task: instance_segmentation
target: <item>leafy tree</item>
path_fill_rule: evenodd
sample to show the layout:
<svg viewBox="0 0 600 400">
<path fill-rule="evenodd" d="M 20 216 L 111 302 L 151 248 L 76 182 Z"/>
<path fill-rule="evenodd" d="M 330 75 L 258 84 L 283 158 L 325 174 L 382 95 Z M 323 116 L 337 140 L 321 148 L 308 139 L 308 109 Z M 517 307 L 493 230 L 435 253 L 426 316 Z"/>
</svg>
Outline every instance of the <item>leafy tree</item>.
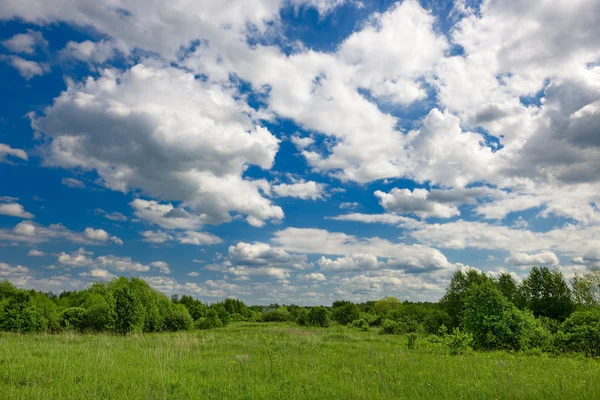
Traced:
<svg viewBox="0 0 600 400">
<path fill-rule="evenodd" d="M 461 324 L 465 307 L 465 302 L 470 290 L 474 286 L 492 280 L 484 273 L 471 268 L 466 272 L 459 270 L 454 273 L 450 285 L 447 289 L 445 294 L 440 301 L 440 304 L 450 317 L 450 323 L 449 327 L 457 327 Z"/>
<path fill-rule="evenodd" d="M 501 273 L 496 282 L 496 286 L 500 292 L 504 295 L 505 298 L 517 306 L 518 298 L 517 300 L 518 292 L 518 285 L 514 278 L 506 272 Z"/>
<path fill-rule="evenodd" d="M 431 310 L 425 317 L 423 321 L 423 328 L 426 333 L 433 334 L 437 334 L 441 326 L 447 326 L 451 324 L 450 315 L 449 317 L 448 313 L 442 310 Z"/>
<path fill-rule="evenodd" d="M 524 305 L 533 312 L 536 317 L 543 316 L 563 321 L 575 310 L 575 304 L 572 298 L 572 294 L 561 272 L 557 270 L 550 270 L 546 267 L 533 267 L 530 272 L 529 276 L 522 282 L 520 290 Z"/>
<path fill-rule="evenodd" d="M 207 310 L 206 317 L 198 319 L 195 324 L 195 328 L 203 330 L 209 329 L 218 328 L 223 326 L 222 322 L 219 318 L 218 313 L 213 308 Z"/>
<path fill-rule="evenodd" d="M 589 309 L 591 308 L 600 306 L 600 269 L 595 269 L 582 275 L 576 274 L 572 280 L 571 284 L 572 288 L 574 301 L 579 308 Z"/>
<path fill-rule="evenodd" d="M 8 281 L 5 280 L 0 282 L 0 330 L 26 333 L 33 332 L 40 332 L 46 329 L 47 325 L 47 321 L 31 300 L 31 296 L 28 292 L 18 289 Z"/>
<path fill-rule="evenodd" d="M 189 330 L 194 326 L 194 321 L 189 313 L 187 308 L 182 304 L 173 304 L 171 310 L 170 314 L 166 317 L 166 328 L 171 331 Z"/>
<path fill-rule="evenodd" d="M 262 320 L 265 322 L 284 322 L 292 320 L 292 316 L 286 306 L 281 306 L 276 309 L 267 311 L 262 314 Z"/>
<path fill-rule="evenodd" d="M 308 312 L 306 309 L 302 309 L 298 314 L 297 318 L 296 319 L 297 324 L 303 326 L 307 326 L 309 325 Z"/>
<path fill-rule="evenodd" d="M 85 320 L 86 310 L 81 307 L 70 307 L 63 310 L 60 314 L 60 325 L 65 329 L 84 330 L 85 324 Z"/>
<path fill-rule="evenodd" d="M 329 327 L 331 320 L 331 313 L 326 308 L 321 306 L 311 308 L 308 314 L 308 319 L 309 325 L 323 327 Z"/>
<path fill-rule="evenodd" d="M 507 300 L 491 281 L 487 281 L 481 284 L 473 286 L 469 292 L 465 302 L 463 324 L 466 331 L 472 334 L 475 348 L 487 350 L 508 349 L 518 350 L 534 344 L 531 339 L 537 333 L 543 332 L 543 328 L 535 319 L 526 317 L 523 312 Z"/>
<path fill-rule="evenodd" d="M 116 315 L 115 322 L 115 327 L 118 332 L 123 334 L 131 332 L 140 332 L 144 329 L 145 313 L 145 309 L 141 300 L 136 291 L 129 286 L 129 283 L 125 277 L 125 281 L 114 290 L 115 306 L 115 311 Z"/>
<path fill-rule="evenodd" d="M 360 318 L 360 311 L 356 304 L 349 302 L 341 306 L 334 308 L 332 315 L 332 319 L 340 324 L 345 325 L 354 321 L 355 320 Z"/>
<path fill-rule="evenodd" d="M 402 307 L 402 303 L 397 299 L 393 297 L 384 297 L 373 304 L 371 311 L 375 314 L 383 318 L 387 318 L 391 312 L 398 309 Z"/>
<path fill-rule="evenodd" d="M 589 356 L 597 357 L 600 356 L 600 309 L 596 308 L 591 310 L 574 312 L 569 318 L 567 318 L 561 326 L 555 340 L 557 347 L 562 350 L 580 352 L 584 353 Z"/>
</svg>

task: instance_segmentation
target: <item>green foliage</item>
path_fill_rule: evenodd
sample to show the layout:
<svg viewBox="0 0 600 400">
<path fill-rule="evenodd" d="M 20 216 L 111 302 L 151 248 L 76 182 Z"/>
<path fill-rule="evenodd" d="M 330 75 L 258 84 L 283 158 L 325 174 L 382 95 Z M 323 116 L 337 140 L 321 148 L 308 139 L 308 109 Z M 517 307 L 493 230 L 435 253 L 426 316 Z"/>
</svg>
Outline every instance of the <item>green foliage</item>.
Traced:
<svg viewBox="0 0 600 400">
<path fill-rule="evenodd" d="M 223 323 L 219 318 L 217 311 L 211 308 L 206 312 L 206 317 L 198 319 L 195 324 L 196 329 L 204 330 L 218 328 L 223 327 Z"/>
<path fill-rule="evenodd" d="M 452 334 L 444 335 L 444 343 L 448 349 L 451 355 L 459 355 L 464 353 L 470 349 L 473 341 L 473 337 L 469 333 L 461 332 L 459 328 L 455 328 Z"/>
<path fill-rule="evenodd" d="M 310 326 L 328 327 L 331 322 L 331 313 L 326 308 L 321 306 L 311 308 L 308 314 L 308 322 Z"/>
<path fill-rule="evenodd" d="M 556 336 L 555 344 L 559 350 L 567 351 L 580 352 L 590 356 L 596 357 L 600 356 L 600 309 L 597 308 L 589 311 L 579 311 L 575 312 L 568 318 L 562 324 L 559 331 Z"/>
<path fill-rule="evenodd" d="M 130 287 L 130 282 L 125 278 L 118 278 L 122 282 L 117 282 L 118 287 L 114 290 L 115 306 L 115 328 L 119 333 L 124 334 L 131 332 L 139 332 L 143 331 L 145 319 L 145 308 L 136 290 Z"/>
<path fill-rule="evenodd" d="M 498 289 L 506 299 L 516 305 L 517 305 L 518 301 L 518 284 L 510 273 L 502 272 L 498 278 L 495 283 Z"/>
<path fill-rule="evenodd" d="M 397 299 L 393 297 L 384 297 L 373 304 L 371 311 L 376 315 L 381 317 L 382 319 L 389 318 L 389 314 L 403 306 L 402 303 Z"/>
<path fill-rule="evenodd" d="M 60 314 L 60 326 L 65 329 L 70 330 L 83 330 L 85 326 L 85 322 L 86 310 L 81 307 L 70 307 L 63 310 Z"/>
<path fill-rule="evenodd" d="M 297 324 L 301 326 L 308 326 L 309 324 L 308 311 L 305 309 L 304 309 L 300 311 L 296 319 Z"/>
<path fill-rule="evenodd" d="M 356 304 L 349 302 L 341 306 L 334 308 L 332 315 L 332 319 L 340 324 L 345 325 L 351 323 L 359 318 L 360 318 L 360 311 Z"/>
<path fill-rule="evenodd" d="M 364 318 L 360 318 L 358 319 L 357 319 L 352 322 L 352 326 L 359 329 L 360 330 L 365 332 L 369 330 L 369 325 L 366 319 Z"/>
<path fill-rule="evenodd" d="M 517 350 L 526 348 L 543 346 L 550 335 L 536 319 L 530 314 L 522 312 L 506 299 L 494 285 L 489 281 L 479 285 L 475 285 L 471 290 L 466 300 L 463 323 L 465 330 L 472 334 L 474 346 L 478 349 L 489 350 L 508 349 Z"/>
<path fill-rule="evenodd" d="M 529 276 L 521 283 L 520 292 L 524 306 L 532 311 L 536 317 L 542 316 L 564 321 L 575 309 L 575 304 L 572 298 L 571 292 L 561 272 L 557 270 L 550 270 L 546 267 L 533 267 L 530 272 Z"/>
<path fill-rule="evenodd" d="M 418 335 L 414 333 L 409 333 L 407 336 L 407 346 L 409 350 L 414 350 L 416 346 L 416 342 L 418 337 Z"/>
<path fill-rule="evenodd" d="M 573 293 L 573 298 L 578 308 L 588 309 L 600 306 L 600 269 L 593 269 L 593 270 L 582 275 L 576 274 L 572 280 L 571 284 Z"/>
<path fill-rule="evenodd" d="M 170 314 L 168 314 L 165 322 L 167 330 L 172 331 L 189 330 L 193 327 L 194 323 L 193 319 L 189 313 L 188 309 L 182 304 L 173 304 L 171 309 Z"/>
<path fill-rule="evenodd" d="M 450 285 L 447 289 L 445 294 L 440 301 L 442 308 L 447 312 L 450 317 L 450 327 L 458 327 L 462 322 L 466 299 L 467 298 L 472 287 L 492 280 L 484 273 L 470 268 L 467 272 L 459 271 L 461 270 L 455 272 L 451 281 Z"/>
<path fill-rule="evenodd" d="M 383 334 L 394 334 L 399 333 L 398 331 L 398 327 L 396 322 L 392 320 L 387 319 L 381 324 L 381 328 L 380 333 Z"/>
<path fill-rule="evenodd" d="M 7 281 L 2 281 L 0 284 L 0 330 L 25 333 L 40 332 L 46 329 L 47 325 L 47 321 L 31 300 L 31 296 L 28 292 L 18 289 Z"/>
<path fill-rule="evenodd" d="M 446 311 L 440 310 L 431 310 L 425 317 L 423 321 L 423 328 L 426 333 L 433 334 L 437 334 L 441 326 L 449 326 L 451 323 L 450 317 Z"/>
<path fill-rule="evenodd" d="M 292 320 L 292 315 L 284 305 L 273 310 L 266 311 L 262 315 L 262 320 L 265 322 L 286 322 Z"/>
</svg>

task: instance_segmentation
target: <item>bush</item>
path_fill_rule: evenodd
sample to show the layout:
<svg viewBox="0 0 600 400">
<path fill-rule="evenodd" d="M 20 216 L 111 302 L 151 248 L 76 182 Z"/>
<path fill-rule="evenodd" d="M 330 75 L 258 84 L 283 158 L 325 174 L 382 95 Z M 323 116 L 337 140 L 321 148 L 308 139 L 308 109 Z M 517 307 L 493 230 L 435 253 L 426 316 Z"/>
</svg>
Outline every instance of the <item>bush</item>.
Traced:
<svg viewBox="0 0 600 400">
<path fill-rule="evenodd" d="M 361 330 L 362 331 L 368 331 L 369 329 L 369 325 L 365 318 L 359 318 L 361 319 L 357 319 L 352 322 L 352 326 Z"/>
<path fill-rule="evenodd" d="M 469 350 L 473 341 L 473 337 L 469 333 L 461 332 L 459 328 L 455 328 L 452 334 L 449 334 L 444 337 L 444 343 L 448 348 L 451 355 L 459 355 Z"/>
<path fill-rule="evenodd" d="M 382 326 L 380 332 L 382 334 L 396 334 L 397 332 L 397 323 L 394 321 L 387 319 L 383 321 Z"/>
<path fill-rule="evenodd" d="M 451 323 L 450 317 L 447 312 L 440 310 L 433 310 L 425 316 L 424 320 L 422 325 L 425 332 L 431 334 L 437 334 L 441 326 L 449 326 Z"/>
<path fill-rule="evenodd" d="M 308 321 L 309 325 L 323 327 L 329 327 L 331 320 L 331 316 L 329 311 L 325 308 L 321 306 L 311 308 L 308 314 Z"/>
<path fill-rule="evenodd" d="M 139 332 L 143 331 L 145 318 L 145 309 L 137 293 L 126 282 L 123 286 L 119 285 L 114 291 L 116 320 L 115 321 L 115 328 L 119 333 L 124 334 L 131 332 Z"/>
<path fill-rule="evenodd" d="M 535 335 L 545 331 L 539 322 L 529 315 L 527 316 L 506 299 L 491 282 L 484 282 L 483 284 L 474 286 L 465 301 L 465 306 L 463 324 L 466 331 L 472 334 L 474 346 L 479 349 L 489 350 L 508 349 L 518 350 L 525 346 L 532 346 L 536 344 Z"/>
<path fill-rule="evenodd" d="M 29 293 L 15 288 L 9 283 L 5 281 L 8 285 L 0 290 L 6 290 L 4 293 L 0 292 L 0 296 L 4 295 L 4 299 L 0 298 L 0 330 L 26 333 L 35 332 L 40 332 L 47 328 L 47 321 L 35 306 L 31 302 L 31 298 Z M 15 289 L 11 293 L 7 293 L 10 288 Z"/>
<path fill-rule="evenodd" d="M 308 326 L 309 322 L 308 316 L 308 312 L 305 308 L 298 313 L 298 316 L 296 320 L 297 324 L 303 326 Z"/>
<path fill-rule="evenodd" d="M 416 346 L 416 342 L 418 337 L 418 335 L 414 333 L 409 333 L 407 336 L 407 341 L 408 339 L 407 346 L 409 350 L 414 350 Z"/>
<path fill-rule="evenodd" d="M 600 309 L 595 309 L 588 311 L 578 311 L 572 314 L 561 326 L 559 331 L 556 336 L 555 343 L 558 350 L 578 352 L 584 353 L 588 356 L 596 357 L 600 356 Z"/>
<path fill-rule="evenodd" d="M 171 331 L 189 330 L 193 327 L 194 323 L 193 319 L 189 313 L 188 309 L 182 304 L 174 304 L 172 308 L 171 312 L 167 317 L 165 322 L 166 324 L 166 328 Z"/>
<path fill-rule="evenodd" d="M 198 319 L 195 324 L 196 329 L 204 330 L 218 328 L 224 326 L 218 316 L 217 312 L 213 309 L 209 309 L 206 314 L 206 317 Z"/>
<path fill-rule="evenodd" d="M 346 325 L 360 318 L 360 311 L 356 304 L 352 303 L 347 303 L 339 307 L 335 308 L 332 314 L 332 319 L 342 325 Z"/>
<path fill-rule="evenodd" d="M 86 310 L 81 307 L 71 307 L 63 310 L 60 314 L 59 318 L 61 327 L 65 329 L 83 330 L 85 325 Z"/>
<path fill-rule="evenodd" d="M 292 316 L 288 310 L 286 306 L 281 306 L 276 309 L 267 311 L 262 314 L 262 320 L 265 322 L 286 322 L 292 320 Z"/>
</svg>

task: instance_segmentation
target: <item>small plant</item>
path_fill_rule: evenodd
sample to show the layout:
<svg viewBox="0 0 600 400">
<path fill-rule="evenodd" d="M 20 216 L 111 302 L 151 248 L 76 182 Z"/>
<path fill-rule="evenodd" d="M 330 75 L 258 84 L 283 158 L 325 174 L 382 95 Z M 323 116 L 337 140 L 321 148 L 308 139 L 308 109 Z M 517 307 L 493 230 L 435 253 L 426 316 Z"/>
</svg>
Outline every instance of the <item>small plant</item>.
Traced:
<svg viewBox="0 0 600 400">
<path fill-rule="evenodd" d="M 407 345 L 409 350 L 414 350 L 416 345 L 416 340 L 417 342 L 418 335 L 414 333 L 409 333 L 407 336 L 408 340 Z"/>
<path fill-rule="evenodd" d="M 471 348 L 471 344 L 473 340 L 472 335 L 468 333 L 461 332 L 459 328 L 455 328 L 452 334 L 445 335 L 445 343 L 448 348 L 451 355 L 458 355 L 462 354 Z"/>
</svg>

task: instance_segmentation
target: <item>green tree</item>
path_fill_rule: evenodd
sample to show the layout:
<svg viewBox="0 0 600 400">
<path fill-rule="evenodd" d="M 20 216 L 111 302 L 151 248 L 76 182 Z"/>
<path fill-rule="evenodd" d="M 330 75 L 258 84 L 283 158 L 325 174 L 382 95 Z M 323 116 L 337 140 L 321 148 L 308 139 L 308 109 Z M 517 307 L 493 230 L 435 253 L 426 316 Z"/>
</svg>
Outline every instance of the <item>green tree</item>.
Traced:
<svg viewBox="0 0 600 400">
<path fill-rule="evenodd" d="M 62 328 L 67 329 L 71 329 L 80 331 L 84 330 L 85 326 L 85 320 L 86 310 L 81 307 L 70 307 L 63 310 L 60 314 L 60 324 Z"/>
<path fill-rule="evenodd" d="M 329 327 L 331 320 L 331 316 L 330 312 L 326 308 L 321 306 L 311 308 L 308 314 L 308 321 L 309 325 L 323 327 Z"/>
<path fill-rule="evenodd" d="M 571 282 L 573 298 L 577 306 L 580 308 L 588 309 L 600 306 L 600 269 L 595 269 L 582 275 L 576 273 Z"/>
<path fill-rule="evenodd" d="M 346 325 L 360 318 L 360 311 L 356 304 L 352 303 L 347 303 L 343 305 L 334 309 L 332 313 L 332 319 L 340 324 Z"/>
<path fill-rule="evenodd" d="M 574 312 L 569 318 L 567 318 L 561 326 L 555 340 L 557 347 L 562 350 L 580 352 L 584 353 L 589 356 L 597 357 L 600 356 L 600 309 L 596 308 L 591 310 Z"/>
<path fill-rule="evenodd" d="M 115 327 L 118 332 L 123 334 L 131 332 L 140 332 L 144 329 L 145 311 L 142 301 L 138 296 L 135 290 L 129 286 L 129 282 L 125 282 L 124 284 L 118 286 L 114 291 L 115 305 L 115 312 L 116 316 L 115 321 Z"/>
<path fill-rule="evenodd" d="M 440 304 L 450 317 L 450 323 L 449 327 L 453 328 L 457 327 L 461 324 L 465 307 L 465 302 L 471 288 L 475 286 L 492 280 L 483 272 L 481 272 L 474 269 L 470 269 L 466 272 L 459 270 L 454 273 L 450 284 L 440 302 Z"/>
<path fill-rule="evenodd" d="M 375 314 L 379 316 L 383 319 L 388 318 L 389 314 L 393 311 L 402 307 L 402 303 L 397 299 L 393 297 L 384 297 L 373 304 L 371 311 Z"/>
<path fill-rule="evenodd" d="M 533 267 L 530 272 L 529 276 L 523 281 L 520 287 L 520 291 L 525 307 L 531 310 L 536 317 L 542 316 L 562 321 L 568 317 L 575 309 L 575 304 L 573 300 L 571 291 L 565 281 L 563 274 L 557 270 L 550 270 L 546 267 Z"/>
<path fill-rule="evenodd" d="M 508 272 L 502 272 L 496 281 L 496 286 L 501 293 L 503 294 L 505 298 L 517 306 L 518 285 L 514 278 Z"/>
<path fill-rule="evenodd" d="M 544 331 L 540 324 L 534 319 L 526 317 L 524 313 L 506 299 L 492 282 L 488 281 L 472 287 L 465 302 L 463 325 L 466 331 L 472 334 L 474 346 L 479 349 L 489 350 L 506 349 L 518 350 L 533 345 L 539 345 L 531 339 Z M 544 333 L 544 337 L 548 337 L 548 333 Z"/>
<path fill-rule="evenodd" d="M 166 317 L 166 328 L 171 331 L 189 330 L 193 327 L 194 321 L 189 313 L 187 308 L 182 304 L 173 304 L 171 310 L 170 314 Z"/>
</svg>

